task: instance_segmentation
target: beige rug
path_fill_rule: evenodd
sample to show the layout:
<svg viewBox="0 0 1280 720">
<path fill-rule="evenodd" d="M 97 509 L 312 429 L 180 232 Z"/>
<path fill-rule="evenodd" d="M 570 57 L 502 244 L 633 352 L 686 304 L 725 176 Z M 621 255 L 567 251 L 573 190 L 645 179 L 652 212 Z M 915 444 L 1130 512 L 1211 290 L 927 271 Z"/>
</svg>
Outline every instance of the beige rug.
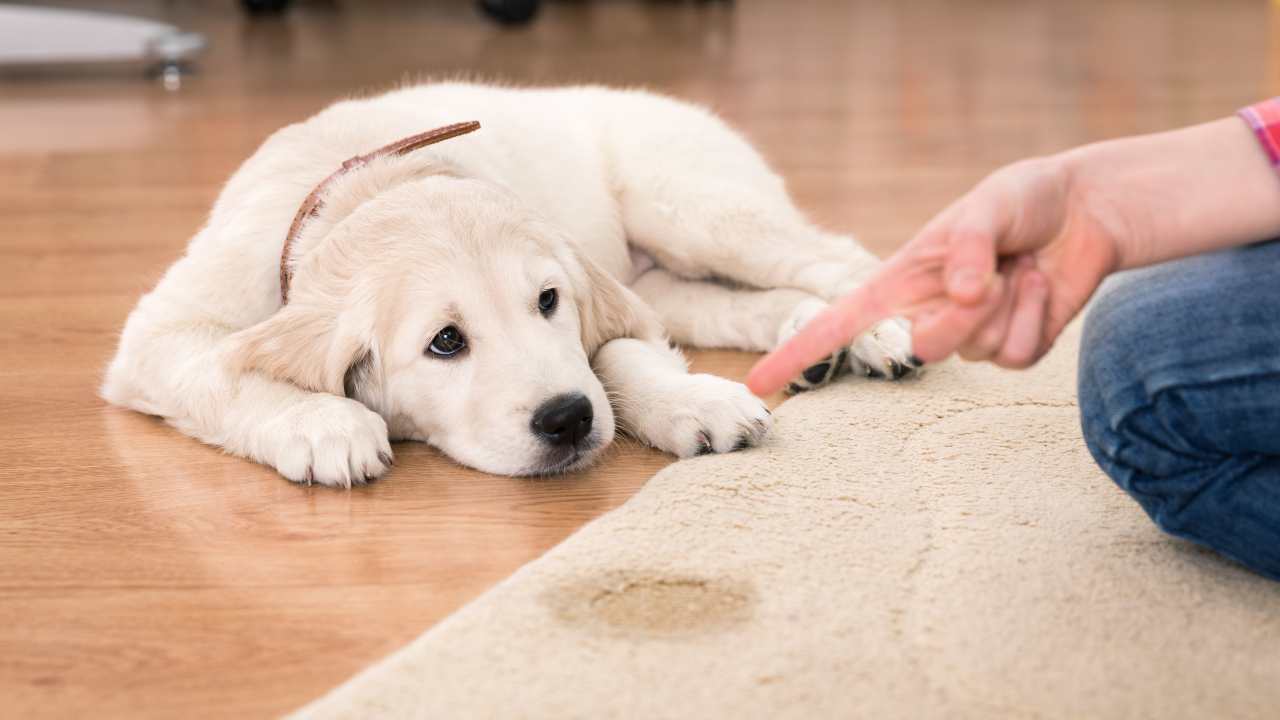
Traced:
<svg viewBox="0 0 1280 720">
<path fill-rule="evenodd" d="M 627 504 L 595 522 L 390 657 L 298 713 L 301 718 L 629 718 L 1280 717 L 1280 584 L 1269 583 L 1187 543 L 1165 537 L 1094 467 L 1080 438 L 1074 402 L 1074 336 L 1032 373 L 1012 373 L 956 363 L 934 368 L 920 380 L 896 385 L 853 378 L 780 407 L 772 443 L 756 451 L 684 461 L 659 473 Z"/>
</svg>

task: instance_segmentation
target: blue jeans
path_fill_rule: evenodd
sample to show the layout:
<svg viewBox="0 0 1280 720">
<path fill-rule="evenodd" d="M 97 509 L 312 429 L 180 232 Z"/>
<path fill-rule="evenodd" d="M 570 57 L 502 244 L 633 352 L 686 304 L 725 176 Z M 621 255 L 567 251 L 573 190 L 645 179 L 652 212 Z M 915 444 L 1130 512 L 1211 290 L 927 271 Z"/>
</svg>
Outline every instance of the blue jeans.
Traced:
<svg viewBox="0 0 1280 720">
<path fill-rule="evenodd" d="M 1280 244 L 1279 240 L 1124 273 L 1108 280 L 1099 291 L 1086 322 L 1080 354 L 1079 397 L 1083 431 L 1089 449 L 1102 469 L 1137 501 L 1158 526 L 1173 535 L 1203 544 L 1269 578 L 1280 580 Z"/>
</svg>

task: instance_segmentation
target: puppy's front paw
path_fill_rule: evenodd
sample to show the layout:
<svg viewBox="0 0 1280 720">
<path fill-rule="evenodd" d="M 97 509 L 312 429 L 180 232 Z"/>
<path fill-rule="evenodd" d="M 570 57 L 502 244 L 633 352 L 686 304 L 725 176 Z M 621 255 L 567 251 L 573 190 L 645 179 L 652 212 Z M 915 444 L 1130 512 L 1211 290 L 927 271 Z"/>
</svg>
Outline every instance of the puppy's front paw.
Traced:
<svg viewBox="0 0 1280 720">
<path fill-rule="evenodd" d="M 772 427 L 772 418 L 766 406 L 742 384 L 709 374 L 686 375 L 673 381 L 650 409 L 645 439 L 655 446 L 683 458 L 704 454 L 732 452 L 754 446 L 760 442 Z"/>
<path fill-rule="evenodd" d="M 356 401 L 329 395 L 315 395 L 289 408 L 274 419 L 266 430 L 266 457 L 281 474 L 292 481 L 346 487 L 372 480 L 384 474 L 393 461 L 386 423 L 381 417 Z"/>
<path fill-rule="evenodd" d="M 850 369 L 857 374 L 896 380 L 912 373 L 922 366 L 921 361 L 912 354 L 910 325 L 904 320 L 890 319 L 881 322 L 855 340 L 850 347 Z"/>
</svg>

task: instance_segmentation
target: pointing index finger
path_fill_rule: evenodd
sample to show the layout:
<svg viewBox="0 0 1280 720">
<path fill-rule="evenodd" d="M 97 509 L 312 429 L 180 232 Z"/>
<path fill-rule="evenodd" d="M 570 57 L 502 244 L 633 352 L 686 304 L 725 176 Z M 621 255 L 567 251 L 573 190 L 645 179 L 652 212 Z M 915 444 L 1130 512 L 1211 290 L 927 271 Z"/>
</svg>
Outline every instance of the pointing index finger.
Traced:
<svg viewBox="0 0 1280 720">
<path fill-rule="evenodd" d="M 787 342 L 757 362 L 748 375 L 746 383 L 749 389 L 758 396 L 766 396 L 777 391 L 811 365 L 827 356 L 880 321 L 892 316 L 897 299 L 892 292 L 895 288 L 873 280 L 836 301 L 833 305 L 815 317 Z M 887 305 L 878 295 L 889 290 Z"/>
</svg>

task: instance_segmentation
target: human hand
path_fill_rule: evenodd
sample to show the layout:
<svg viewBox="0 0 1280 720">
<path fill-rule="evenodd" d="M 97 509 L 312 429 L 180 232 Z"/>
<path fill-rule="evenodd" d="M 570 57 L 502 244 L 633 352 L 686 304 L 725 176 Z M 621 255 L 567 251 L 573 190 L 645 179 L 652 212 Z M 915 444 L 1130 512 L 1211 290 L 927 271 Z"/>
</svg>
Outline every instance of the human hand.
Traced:
<svg viewBox="0 0 1280 720">
<path fill-rule="evenodd" d="M 1097 143 L 1046 158 L 1022 161 L 996 171 L 939 215 L 889 260 L 869 282 L 839 301 L 754 367 L 747 383 L 757 394 L 775 391 L 810 364 L 886 317 L 900 314 L 912 320 L 915 355 L 926 361 L 938 361 L 955 351 L 969 359 L 986 359 L 1007 367 L 1023 368 L 1040 359 L 1108 273 L 1280 236 L 1280 191 L 1269 156 L 1261 151 L 1250 127 L 1233 116 L 1187 128 Z"/>
<path fill-rule="evenodd" d="M 989 360 L 1005 367 L 1026 368 L 1045 354 L 1067 323 L 1076 315 L 1104 277 L 1118 266 L 1120 229 L 1131 230 L 1109 199 L 1074 180 L 1068 163 L 1060 156 L 1019 162 L 996 171 L 936 217 L 919 234 L 892 256 L 868 282 L 838 301 L 788 342 L 760 361 L 748 377 L 748 386 L 759 394 L 771 393 L 808 366 L 882 319 L 896 315 L 912 320 L 914 353 L 925 362 L 939 361 L 956 351 L 969 360 Z"/>
</svg>

